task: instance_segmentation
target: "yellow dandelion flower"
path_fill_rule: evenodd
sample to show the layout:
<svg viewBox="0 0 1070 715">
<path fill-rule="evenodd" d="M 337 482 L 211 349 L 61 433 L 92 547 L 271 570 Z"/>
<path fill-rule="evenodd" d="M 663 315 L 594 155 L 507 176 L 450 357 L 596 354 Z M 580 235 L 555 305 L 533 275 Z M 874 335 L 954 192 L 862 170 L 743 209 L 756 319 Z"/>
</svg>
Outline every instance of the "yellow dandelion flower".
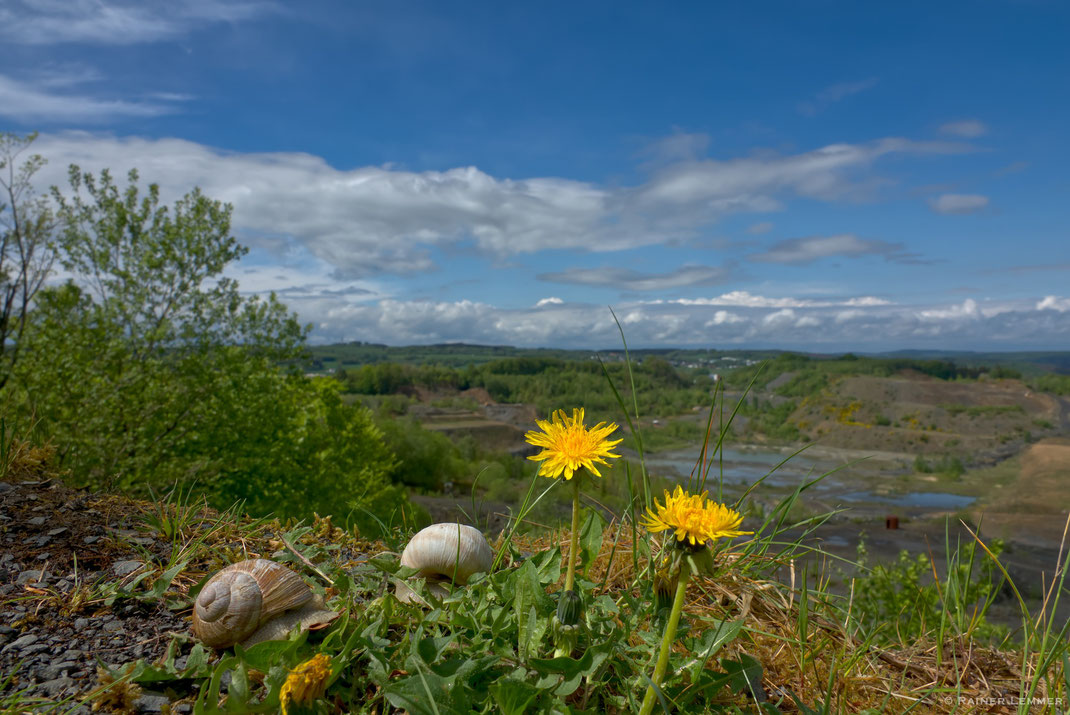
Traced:
<svg viewBox="0 0 1070 715">
<path fill-rule="evenodd" d="M 318 654 L 310 659 L 296 666 L 288 675 L 280 691 L 280 702 L 282 714 L 287 715 L 289 706 L 294 703 L 301 704 L 310 702 L 323 696 L 326 690 L 331 673 L 331 661 L 329 656 L 322 654 Z"/>
<path fill-rule="evenodd" d="M 683 491 L 678 485 L 673 494 L 665 493 L 665 502 L 663 506 L 655 500 L 655 509 L 648 509 L 642 520 L 642 525 L 652 533 L 669 530 L 673 532 L 678 542 L 688 541 L 692 546 L 703 545 L 708 541 L 723 538 L 730 538 L 754 532 L 739 531 L 743 516 L 725 505 L 714 502 L 707 502 L 707 493 L 692 495 Z"/>
<path fill-rule="evenodd" d="M 543 432 L 531 431 L 526 433 L 525 440 L 532 445 L 542 448 L 542 452 L 527 459 L 543 462 L 539 470 L 540 475 L 557 478 L 563 474 L 566 480 L 571 480 L 574 473 L 583 467 L 596 476 L 601 476 L 595 464 L 607 464 L 605 457 L 616 458 L 621 456 L 610 452 L 611 448 L 620 443 L 620 439 L 611 441 L 607 439 L 617 428 L 616 424 L 602 422 L 588 429 L 584 424 L 584 409 L 574 409 L 571 418 L 562 410 L 556 411 L 550 420 L 537 420 L 537 425 Z"/>
</svg>

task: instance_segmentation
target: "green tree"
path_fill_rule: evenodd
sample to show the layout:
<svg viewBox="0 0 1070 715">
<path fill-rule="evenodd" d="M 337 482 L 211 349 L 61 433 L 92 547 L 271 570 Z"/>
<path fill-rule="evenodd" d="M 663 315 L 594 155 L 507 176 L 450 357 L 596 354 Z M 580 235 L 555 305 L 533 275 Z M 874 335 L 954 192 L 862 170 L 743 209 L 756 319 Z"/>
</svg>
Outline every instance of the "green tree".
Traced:
<svg viewBox="0 0 1070 715">
<path fill-rule="evenodd" d="M 55 256 L 52 239 L 55 226 L 54 217 L 43 197 L 35 196 L 31 179 L 46 161 L 39 155 L 30 155 L 24 163 L 18 164 L 19 157 L 36 138 L 36 133 L 25 137 L 0 132 L 0 390 L 7 384 L 23 343 L 22 339 L 28 313 L 36 295 L 51 271 Z"/>
<path fill-rule="evenodd" d="M 319 383 L 279 366 L 302 356 L 306 330 L 273 295 L 266 299 L 243 296 L 223 270 L 245 252 L 230 234 L 231 208 L 194 190 L 169 207 L 160 205 L 159 188 L 152 184 L 142 196 L 133 171 L 125 188 L 118 187 L 106 170 L 98 177 L 70 168 L 71 196 L 52 190 L 64 228 L 60 237 L 60 262 L 74 277 L 62 286 L 41 291 L 27 334 L 27 352 L 18 365 L 19 387 L 27 405 L 56 444 L 75 482 L 92 486 L 112 486 L 134 493 L 179 482 L 194 482 L 221 507 L 240 497 L 252 513 L 303 516 L 343 512 L 402 499 L 387 479 L 394 462 L 365 410 L 344 406 L 331 382 Z"/>
</svg>

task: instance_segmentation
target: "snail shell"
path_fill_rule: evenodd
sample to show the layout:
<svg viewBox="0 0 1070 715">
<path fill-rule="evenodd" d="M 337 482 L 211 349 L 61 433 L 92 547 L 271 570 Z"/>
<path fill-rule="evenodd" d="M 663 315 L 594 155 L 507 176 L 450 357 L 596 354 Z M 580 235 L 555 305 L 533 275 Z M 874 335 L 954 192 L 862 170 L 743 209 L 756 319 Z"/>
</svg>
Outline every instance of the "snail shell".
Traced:
<svg viewBox="0 0 1070 715">
<path fill-rule="evenodd" d="M 307 628 L 328 623 L 339 614 L 326 609 L 322 601 L 296 573 L 282 565 L 265 559 L 255 559 L 236 563 L 221 570 L 206 583 L 196 599 L 193 616 L 193 633 L 206 645 L 217 648 L 225 648 L 240 642 L 245 648 L 265 640 L 284 638 L 291 628 L 297 625 Z"/>
<path fill-rule="evenodd" d="M 439 523 L 427 527 L 414 535 L 402 553 L 401 565 L 417 569 L 417 576 L 425 578 L 431 591 L 441 597 L 448 593 L 447 584 L 452 580 L 459 585 L 465 584 L 474 573 L 490 571 L 493 560 L 493 554 L 483 534 L 473 527 L 454 523 Z M 403 603 L 420 599 L 405 583 L 397 582 L 397 596 Z"/>
</svg>

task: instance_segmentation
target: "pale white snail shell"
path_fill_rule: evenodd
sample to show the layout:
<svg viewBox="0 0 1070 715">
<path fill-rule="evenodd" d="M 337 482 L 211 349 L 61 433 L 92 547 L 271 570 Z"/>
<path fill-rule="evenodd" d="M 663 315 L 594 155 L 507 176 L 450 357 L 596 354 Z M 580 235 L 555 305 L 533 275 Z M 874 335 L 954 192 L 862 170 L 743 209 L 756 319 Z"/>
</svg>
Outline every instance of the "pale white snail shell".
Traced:
<svg viewBox="0 0 1070 715">
<path fill-rule="evenodd" d="M 326 609 L 320 597 L 294 572 L 282 565 L 265 559 L 255 559 L 236 563 L 219 571 L 203 587 L 194 604 L 193 629 L 195 636 L 206 645 L 217 648 L 225 648 L 241 642 L 244 648 L 266 640 L 285 638 L 288 632 L 297 625 L 307 628 L 328 623 L 337 617 L 337 613 Z"/>
<path fill-rule="evenodd" d="M 427 527 L 414 535 L 402 553 L 400 565 L 417 569 L 417 576 L 425 578 L 430 591 L 441 597 L 448 593 L 447 585 L 452 581 L 459 585 L 465 584 L 474 573 L 490 571 L 493 560 L 493 554 L 486 539 L 479 530 L 471 526 L 454 523 L 439 523 Z M 397 581 L 397 598 L 404 602 L 420 599 L 406 584 Z"/>
</svg>

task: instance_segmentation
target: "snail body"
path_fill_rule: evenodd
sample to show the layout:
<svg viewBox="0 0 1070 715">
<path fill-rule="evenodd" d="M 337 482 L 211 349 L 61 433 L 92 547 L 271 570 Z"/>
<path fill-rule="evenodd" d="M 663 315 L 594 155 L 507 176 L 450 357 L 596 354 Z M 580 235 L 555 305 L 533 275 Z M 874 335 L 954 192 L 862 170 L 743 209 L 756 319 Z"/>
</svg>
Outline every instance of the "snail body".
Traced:
<svg viewBox="0 0 1070 715">
<path fill-rule="evenodd" d="M 474 573 L 490 571 L 493 560 L 493 554 L 483 534 L 473 527 L 454 523 L 439 523 L 427 527 L 414 535 L 402 553 L 400 564 L 417 570 L 416 576 L 425 578 L 430 591 L 440 597 L 447 595 L 450 582 L 460 585 L 466 584 Z M 405 583 L 397 582 L 397 596 L 403 603 L 420 599 Z"/>
<path fill-rule="evenodd" d="M 321 598 L 294 572 L 282 565 L 265 559 L 254 559 L 236 563 L 219 571 L 203 587 L 194 604 L 193 633 L 206 645 L 216 648 L 225 648 L 241 642 L 245 648 L 265 640 L 284 638 L 291 628 L 297 625 L 307 628 L 328 623 L 336 617 L 337 613 L 327 610 Z"/>
</svg>

